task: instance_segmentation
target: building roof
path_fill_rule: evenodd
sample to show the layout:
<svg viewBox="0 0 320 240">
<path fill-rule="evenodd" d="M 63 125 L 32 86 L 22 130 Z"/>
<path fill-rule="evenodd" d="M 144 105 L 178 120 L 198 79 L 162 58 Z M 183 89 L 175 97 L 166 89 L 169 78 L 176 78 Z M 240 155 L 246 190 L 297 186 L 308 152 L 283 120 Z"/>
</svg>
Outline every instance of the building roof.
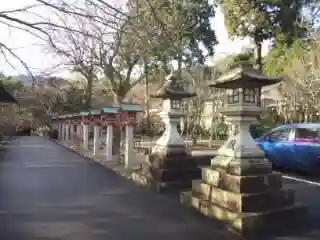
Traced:
<svg viewBox="0 0 320 240">
<path fill-rule="evenodd" d="M 0 83 L 0 102 L 9 103 L 17 103 L 17 101 L 10 93 L 6 91 L 2 83 Z"/>
</svg>

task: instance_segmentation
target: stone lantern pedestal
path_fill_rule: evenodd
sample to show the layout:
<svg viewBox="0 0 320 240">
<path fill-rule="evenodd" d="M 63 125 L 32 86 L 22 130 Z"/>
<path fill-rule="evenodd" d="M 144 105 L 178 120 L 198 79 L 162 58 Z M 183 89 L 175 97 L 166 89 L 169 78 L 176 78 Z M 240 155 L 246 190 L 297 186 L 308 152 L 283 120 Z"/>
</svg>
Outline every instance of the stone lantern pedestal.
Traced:
<svg viewBox="0 0 320 240">
<path fill-rule="evenodd" d="M 165 125 L 165 131 L 153 148 L 150 155 L 147 156 L 145 163 L 142 164 L 140 168 L 132 173 L 132 179 L 138 183 L 150 186 L 158 191 L 162 191 L 187 188 L 191 186 L 192 179 L 196 179 L 200 178 L 201 174 L 200 170 L 197 166 L 196 162 L 192 159 L 190 151 L 188 150 L 184 141 L 178 132 L 177 127 L 183 114 L 180 107 L 180 101 L 181 99 L 195 96 L 195 94 L 186 92 L 183 88 L 177 84 L 175 76 L 169 75 L 164 84 L 156 93 L 150 96 L 155 98 L 159 98 L 163 99 L 162 111 L 160 115 Z"/>
<path fill-rule="evenodd" d="M 224 88 L 228 89 L 227 94 L 228 100 L 226 106 L 222 111 L 238 128 L 238 134 L 229 138 L 222 147 L 218 150 L 217 155 L 211 162 L 211 166 L 202 169 L 202 181 L 193 181 L 192 191 L 181 194 L 181 201 L 185 204 L 195 208 L 203 214 L 226 222 L 230 227 L 245 236 L 267 231 L 289 227 L 292 223 L 296 223 L 298 219 L 304 219 L 307 212 L 305 207 L 295 204 L 294 191 L 282 189 L 282 177 L 280 173 L 273 172 L 271 163 L 265 159 L 264 153 L 257 145 L 252 138 L 249 131 L 250 124 L 254 123 L 261 110 L 256 101 L 257 90 L 263 86 L 277 83 L 282 79 L 266 77 L 260 74 L 251 69 L 240 67 L 229 74 L 218 79 L 212 86 L 220 88 Z"/>
</svg>

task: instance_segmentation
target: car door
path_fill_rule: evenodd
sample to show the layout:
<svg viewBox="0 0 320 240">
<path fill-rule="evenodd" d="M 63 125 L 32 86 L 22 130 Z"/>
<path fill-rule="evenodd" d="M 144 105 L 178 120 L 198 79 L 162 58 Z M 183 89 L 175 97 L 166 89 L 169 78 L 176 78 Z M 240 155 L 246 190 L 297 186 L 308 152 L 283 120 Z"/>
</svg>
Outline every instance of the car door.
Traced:
<svg viewBox="0 0 320 240">
<path fill-rule="evenodd" d="M 291 127 L 285 127 L 283 128 L 277 129 L 263 136 L 259 142 L 260 143 L 258 143 L 265 152 L 266 156 L 267 159 L 277 166 L 287 167 L 291 167 L 290 158 L 290 157 L 292 153 L 292 140 L 291 142 L 293 132 Z"/>
<path fill-rule="evenodd" d="M 292 158 L 295 163 L 295 168 L 303 170 L 313 170 L 312 168 L 316 167 L 320 167 L 320 126 L 309 126 L 305 126 L 296 128 L 294 132 L 294 140 L 292 152 Z"/>
</svg>

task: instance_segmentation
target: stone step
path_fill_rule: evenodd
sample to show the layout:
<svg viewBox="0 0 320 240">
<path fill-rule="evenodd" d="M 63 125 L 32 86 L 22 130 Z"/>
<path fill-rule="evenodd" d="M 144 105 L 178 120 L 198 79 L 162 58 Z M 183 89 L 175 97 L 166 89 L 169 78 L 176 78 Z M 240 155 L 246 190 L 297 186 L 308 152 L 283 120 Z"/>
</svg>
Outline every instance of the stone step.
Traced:
<svg viewBox="0 0 320 240">
<path fill-rule="evenodd" d="M 192 158 L 196 163 L 198 167 L 210 166 L 211 161 L 212 157 L 212 155 L 210 155 L 203 153 L 204 154 L 200 154 L 192 155 Z"/>
<path fill-rule="evenodd" d="M 241 213 L 248 212 L 258 212 L 267 211 L 271 209 L 283 208 L 294 204 L 294 191 L 290 190 L 280 189 L 273 191 L 262 192 L 256 193 L 247 193 L 243 194 L 239 193 L 235 193 L 223 190 L 213 186 L 200 181 L 193 181 L 192 185 L 192 189 L 193 195 L 200 196 L 205 196 L 208 201 L 215 204 L 228 209 L 232 211 Z"/>
<path fill-rule="evenodd" d="M 233 156 L 229 156 L 219 155 L 219 154 L 214 158 L 213 158 L 211 162 L 211 166 L 220 171 L 223 171 L 228 173 L 232 175 L 245 176 L 260 175 L 264 175 L 272 172 L 272 163 L 263 158 L 260 158 L 240 159 Z"/>
<path fill-rule="evenodd" d="M 146 159 L 146 162 L 154 168 L 159 168 L 159 167 L 167 169 L 176 169 L 178 170 L 182 168 L 192 168 L 197 167 L 197 163 L 194 160 L 191 155 L 170 156 L 164 156 L 156 154 L 151 154 L 153 155 L 148 155 Z"/>
<path fill-rule="evenodd" d="M 141 185 L 147 186 L 156 191 L 161 193 L 166 192 L 177 192 L 181 191 L 185 189 L 191 189 L 191 180 L 168 181 L 164 182 L 165 181 L 157 181 L 144 175 L 139 170 L 137 171 L 133 171 L 131 174 L 131 179 L 135 182 Z"/>
<path fill-rule="evenodd" d="M 193 194 L 193 193 L 188 192 L 186 193 L 182 193 L 180 197 L 181 201 L 187 206 L 191 206 L 205 216 L 220 220 L 224 222 L 234 230 L 239 233 L 243 236 L 248 236 L 252 235 L 259 234 L 266 232 L 281 230 L 284 228 L 291 228 L 293 225 L 298 224 L 300 219 L 305 221 L 307 213 L 306 207 L 296 204 L 289 206 L 261 212 L 251 213 L 241 213 L 235 212 L 214 203 L 210 203 L 210 202 L 206 196 Z"/>
<path fill-rule="evenodd" d="M 276 172 L 272 172 L 268 174 L 262 175 L 240 176 L 235 175 L 231 175 L 225 172 L 217 170 L 210 166 L 211 167 L 206 167 L 202 168 L 202 180 L 206 183 L 214 186 L 218 188 L 232 192 L 239 193 L 254 193 L 270 191 L 275 190 L 282 188 L 282 178 L 281 174 Z"/>
<path fill-rule="evenodd" d="M 166 182 L 183 180 L 186 179 L 190 180 L 201 179 L 201 169 L 197 168 L 198 167 L 190 168 L 170 169 L 165 169 L 161 168 L 157 169 L 151 169 L 149 166 L 142 164 L 142 174 L 150 178 L 153 178 L 157 180 Z"/>
</svg>

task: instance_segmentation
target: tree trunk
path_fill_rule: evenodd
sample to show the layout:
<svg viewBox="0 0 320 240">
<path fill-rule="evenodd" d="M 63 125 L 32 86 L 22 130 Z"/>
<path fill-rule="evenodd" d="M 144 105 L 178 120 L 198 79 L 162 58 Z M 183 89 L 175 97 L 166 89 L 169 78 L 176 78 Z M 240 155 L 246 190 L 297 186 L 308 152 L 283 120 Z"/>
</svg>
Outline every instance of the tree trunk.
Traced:
<svg viewBox="0 0 320 240">
<path fill-rule="evenodd" d="M 145 78 L 144 95 L 145 95 L 144 97 L 146 113 L 146 117 L 147 131 L 149 134 L 151 126 L 150 119 L 149 102 L 149 96 L 148 87 L 149 81 L 147 59 L 144 59 L 144 72 Z"/>
<path fill-rule="evenodd" d="M 165 80 L 163 79 L 167 76 L 166 75 L 170 73 L 170 70 L 169 65 L 167 60 L 166 59 L 162 62 L 163 66 L 162 64 L 162 69 L 164 70 L 165 74 L 164 78 L 161 80 Z"/>
<path fill-rule="evenodd" d="M 179 55 L 178 60 L 178 75 L 180 81 L 182 78 L 182 55 Z"/>
<path fill-rule="evenodd" d="M 92 77 L 88 77 L 87 80 L 87 87 L 86 98 L 86 102 L 85 104 L 88 109 L 90 109 L 91 108 L 92 98 L 93 83 L 93 79 Z"/>
<path fill-rule="evenodd" d="M 259 40 L 255 40 L 255 42 L 257 54 L 256 64 L 260 73 L 263 73 L 263 69 L 262 56 L 262 42 Z M 259 88 L 259 99 L 257 103 L 259 107 L 260 105 L 261 107 L 261 88 Z M 260 121 L 260 117 L 258 117 L 258 121 Z"/>
<path fill-rule="evenodd" d="M 259 71 L 261 74 L 263 71 L 262 54 L 262 43 L 263 39 L 261 39 L 260 35 L 260 31 L 257 31 L 254 41 L 256 48 L 256 64 Z"/>
<path fill-rule="evenodd" d="M 112 152 L 113 156 L 117 156 L 120 158 L 117 160 L 121 161 L 120 157 L 121 139 L 122 126 L 121 119 L 120 115 L 118 115 L 116 119 L 116 121 L 114 125 L 113 134 Z M 121 104 L 122 100 L 120 96 L 119 98 L 119 95 L 115 93 L 113 93 L 113 98 L 114 106 L 117 107 L 121 107 Z"/>
<path fill-rule="evenodd" d="M 211 121 L 210 132 L 210 136 L 208 146 L 210 148 L 212 148 L 213 137 L 215 133 L 216 136 L 216 121 L 215 123 L 216 116 L 215 116 L 217 112 L 217 107 L 215 103 L 212 103 L 212 114 Z"/>
</svg>

